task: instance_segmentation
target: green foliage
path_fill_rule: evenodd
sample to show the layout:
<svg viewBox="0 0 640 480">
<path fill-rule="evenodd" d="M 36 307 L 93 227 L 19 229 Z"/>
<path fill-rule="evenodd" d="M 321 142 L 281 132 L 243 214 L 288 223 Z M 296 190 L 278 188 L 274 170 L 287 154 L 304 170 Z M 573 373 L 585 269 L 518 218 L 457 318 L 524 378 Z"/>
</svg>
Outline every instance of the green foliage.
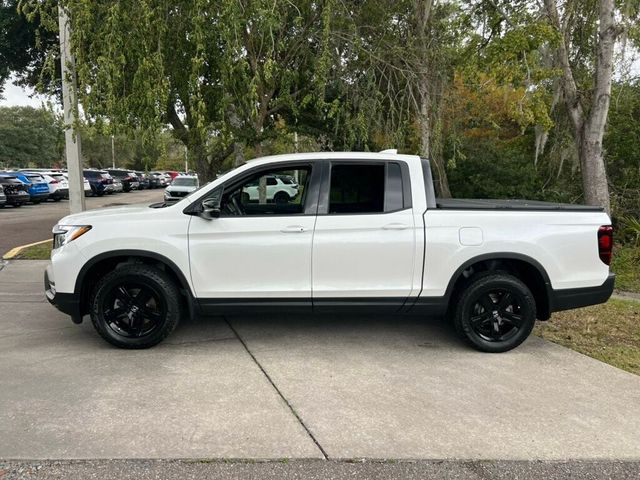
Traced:
<svg viewBox="0 0 640 480">
<path fill-rule="evenodd" d="M 63 149 L 63 133 L 59 119 L 52 111 L 44 108 L 37 109 L 30 107 L 0 107 L 0 166 L 9 167 L 44 167 L 60 161 Z"/>
<path fill-rule="evenodd" d="M 640 219 L 632 217 L 620 217 L 620 223 L 621 231 L 619 236 L 626 243 L 635 247 L 640 247 Z"/>
<path fill-rule="evenodd" d="M 18 8 L 19 0 L 1 0 L 0 5 L 0 97 L 5 83 L 11 73 L 16 76 L 18 83 L 34 86 L 45 83 L 49 85 L 51 81 L 51 77 L 41 76 L 48 53 L 56 49 L 57 39 L 55 34 L 41 27 L 40 17 L 36 16 L 29 19 L 19 13 Z M 53 75 L 60 70 L 53 68 Z M 50 84 L 51 90 L 55 90 L 55 86 Z"/>
<path fill-rule="evenodd" d="M 614 249 L 611 268 L 616 274 L 616 288 L 620 290 L 625 291 L 640 293 L 640 247 L 636 246 L 627 246 L 618 245 Z"/>
<path fill-rule="evenodd" d="M 614 86 L 607 130 L 604 140 L 604 147 L 606 151 L 607 167 L 611 185 L 613 210 L 614 216 L 623 216 L 640 218 L 640 121 L 640 81 L 636 80 L 631 82 L 619 83 Z"/>
</svg>

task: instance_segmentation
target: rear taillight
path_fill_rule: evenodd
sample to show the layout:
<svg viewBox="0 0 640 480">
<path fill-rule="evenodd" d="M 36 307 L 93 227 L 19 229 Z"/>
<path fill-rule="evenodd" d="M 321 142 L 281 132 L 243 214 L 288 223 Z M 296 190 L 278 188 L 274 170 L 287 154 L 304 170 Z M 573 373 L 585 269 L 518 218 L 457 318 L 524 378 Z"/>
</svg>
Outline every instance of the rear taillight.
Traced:
<svg viewBox="0 0 640 480">
<path fill-rule="evenodd" d="M 599 228 L 598 233 L 598 250 L 601 261 L 607 265 L 610 265 L 612 256 L 613 242 L 613 227 L 610 225 L 604 225 Z"/>
<path fill-rule="evenodd" d="M 56 180 L 53 180 L 48 183 L 50 184 L 57 184 L 60 182 Z"/>
</svg>

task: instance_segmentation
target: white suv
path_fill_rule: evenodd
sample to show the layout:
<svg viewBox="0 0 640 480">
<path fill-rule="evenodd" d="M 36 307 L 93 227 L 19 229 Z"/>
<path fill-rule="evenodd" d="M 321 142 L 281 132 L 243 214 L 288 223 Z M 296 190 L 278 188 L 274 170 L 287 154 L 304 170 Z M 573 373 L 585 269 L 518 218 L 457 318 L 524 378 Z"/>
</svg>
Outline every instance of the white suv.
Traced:
<svg viewBox="0 0 640 480">
<path fill-rule="evenodd" d="M 286 203 L 298 196 L 299 186 L 292 176 L 282 175 L 263 176 L 266 193 L 266 200 L 278 203 Z M 257 179 L 243 188 L 243 203 L 259 201 L 260 195 L 260 189 L 259 180 Z"/>
</svg>

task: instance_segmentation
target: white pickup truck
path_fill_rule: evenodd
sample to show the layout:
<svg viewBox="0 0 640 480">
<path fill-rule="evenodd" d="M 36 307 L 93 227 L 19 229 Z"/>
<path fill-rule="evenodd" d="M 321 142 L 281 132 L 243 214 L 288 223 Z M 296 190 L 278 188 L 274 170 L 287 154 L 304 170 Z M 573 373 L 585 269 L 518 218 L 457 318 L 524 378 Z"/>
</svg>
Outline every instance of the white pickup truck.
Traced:
<svg viewBox="0 0 640 480">
<path fill-rule="evenodd" d="M 461 338 L 480 351 L 501 352 L 514 348 L 529 336 L 536 319 L 547 320 L 552 312 L 605 302 L 613 291 L 614 275 L 609 272 L 613 235 L 609 217 L 598 207 L 519 201 L 469 200 L 440 200 L 435 197 L 429 162 L 416 156 L 382 153 L 321 153 L 286 155 L 255 159 L 227 173 L 174 204 L 116 207 L 67 216 L 54 227 L 54 247 L 45 276 L 45 291 L 49 301 L 79 324 L 88 313 L 98 333 L 111 344 L 129 349 L 154 346 L 170 334 L 184 315 L 338 312 L 432 316 L 449 314 Z M 296 178 L 299 193 L 282 202 L 262 195 L 262 200 L 242 194 L 262 178 Z"/>
</svg>

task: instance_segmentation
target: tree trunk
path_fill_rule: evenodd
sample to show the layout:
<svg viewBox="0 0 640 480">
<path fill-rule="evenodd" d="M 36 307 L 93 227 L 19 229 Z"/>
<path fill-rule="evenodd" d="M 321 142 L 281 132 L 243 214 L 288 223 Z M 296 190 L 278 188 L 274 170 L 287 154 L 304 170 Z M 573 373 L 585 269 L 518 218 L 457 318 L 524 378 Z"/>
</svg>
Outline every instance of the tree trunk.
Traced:
<svg viewBox="0 0 640 480">
<path fill-rule="evenodd" d="M 595 85 L 589 119 L 585 122 L 582 140 L 581 161 L 585 200 L 587 204 L 601 205 L 610 214 L 610 198 L 602 145 L 609 111 L 612 83 L 615 42 L 622 29 L 615 23 L 614 12 L 614 0 L 600 0 L 599 23 L 595 78 Z"/>
<path fill-rule="evenodd" d="M 426 75 L 424 75 L 420 82 L 420 109 L 418 118 L 420 129 L 420 156 L 429 160 L 432 168 L 436 193 L 440 198 L 450 198 L 451 196 L 446 170 L 443 159 L 440 155 L 432 155 L 431 148 L 431 133 L 432 129 L 431 124 L 430 109 L 430 92 Z"/>
<path fill-rule="evenodd" d="M 442 158 L 431 153 L 431 142 L 432 126 L 431 121 L 432 107 L 431 103 L 432 97 L 432 87 L 429 81 L 428 74 L 430 65 L 428 52 L 429 44 L 429 23 L 430 15 L 434 0 L 414 0 L 415 26 L 420 58 L 417 89 L 419 97 L 418 116 L 417 114 L 420 130 L 420 156 L 430 160 L 432 167 L 436 192 L 439 197 L 450 198 L 451 196 L 446 169 Z"/>
<path fill-rule="evenodd" d="M 585 133 L 581 148 L 581 167 L 585 204 L 602 206 L 610 214 L 610 201 L 608 183 L 603 155 L 602 142 L 593 136 L 589 136 Z"/>
<path fill-rule="evenodd" d="M 545 7 L 551 23 L 562 35 L 558 50 L 558 62 L 562 70 L 562 80 L 563 98 L 572 122 L 574 139 L 579 153 L 585 203 L 601 206 L 610 214 L 610 199 L 602 143 L 606 125 L 610 101 L 613 70 L 613 59 L 615 42 L 622 29 L 615 23 L 614 10 L 614 0 L 599 0 L 599 19 L 597 52 L 594 75 L 595 79 L 590 109 L 585 109 L 578 94 L 577 87 L 569 60 L 566 31 L 562 28 L 555 0 L 544 0 Z M 584 110 L 589 110 L 588 116 Z"/>
</svg>

